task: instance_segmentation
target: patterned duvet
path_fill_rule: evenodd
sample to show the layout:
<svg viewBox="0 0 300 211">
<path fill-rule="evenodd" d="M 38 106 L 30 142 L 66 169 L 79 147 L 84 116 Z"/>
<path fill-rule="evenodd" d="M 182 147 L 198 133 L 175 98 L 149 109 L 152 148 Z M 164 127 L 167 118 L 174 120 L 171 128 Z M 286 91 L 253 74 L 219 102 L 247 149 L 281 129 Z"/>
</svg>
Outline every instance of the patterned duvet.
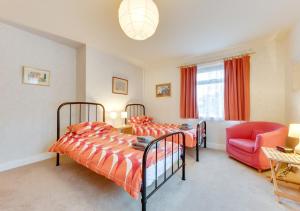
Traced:
<svg viewBox="0 0 300 211">
<path fill-rule="evenodd" d="M 118 185 L 123 187 L 134 199 L 138 199 L 142 181 L 142 163 L 143 151 L 139 151 L 132 148 L 131 144 L 136 141 L 136 136 L 118 133 L 111 126 L 103 124 L 84 123 L 84 124 L 69 129 L 57 142 L 53 144 L 49 151 L 64 154 L 75 160 L 75 161 L 97 173 L 104 176 L 114 182 Z M 147 169 L 155 164 L 155 148 L 153 148 L 148 155 L 147 164 Z M 164 159 L 164 144 L 160 144 L 158 148 L 158 161 Z M 166 146 L 167 156 L 172 155 L 172 147 L 171 142 L 167 142 Z M 173 153 L 178 151 L 178 144 L 173 144 Z"/>
</svg>

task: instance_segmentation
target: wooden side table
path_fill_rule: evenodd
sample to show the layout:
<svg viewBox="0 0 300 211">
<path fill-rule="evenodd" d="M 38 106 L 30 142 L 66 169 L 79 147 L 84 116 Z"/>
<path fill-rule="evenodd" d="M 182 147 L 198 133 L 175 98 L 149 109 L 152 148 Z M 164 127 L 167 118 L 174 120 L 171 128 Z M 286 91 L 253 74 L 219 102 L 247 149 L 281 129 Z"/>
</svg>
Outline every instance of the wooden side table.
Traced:
<svg viewBox="0 0 300 211">
<path fill-rule="evenodd" d="M 117 128 L 119 132 L 126 134 L 133 134 L 133 130 L 131 125 L 118 125 L 120 126 L 115 126 L 116 130 Z"/>
<path fill-rule="evenodd" d="M 295 165 L 300 166 L 300 155 L 292 153 L 284 153 L 277 150 L 273 148 L 266 147 L 262 147 L 262 149 L 264 153 L 269 160 L 271 168 L 272 179 L 273 183 L 274 194 L 277 196 L 277 200 L 279 201 L 281 196 L 298 202 L 300 203 L 300 196 L 298 195 L 294 195 L 281 191 L 278 186 L 277 179 L 277 174 L 280 167 L 283 163 Z"/>
</svg>

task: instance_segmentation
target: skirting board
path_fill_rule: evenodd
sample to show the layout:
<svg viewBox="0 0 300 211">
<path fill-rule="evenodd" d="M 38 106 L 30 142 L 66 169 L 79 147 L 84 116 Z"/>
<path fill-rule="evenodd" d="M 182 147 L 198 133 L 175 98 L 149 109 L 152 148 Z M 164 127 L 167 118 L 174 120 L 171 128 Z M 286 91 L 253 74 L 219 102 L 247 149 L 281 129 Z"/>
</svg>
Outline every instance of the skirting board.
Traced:
<svg viewBox="0 0 300 211">
<path fill-rule="evenodd" d="M 0 165 L 0 172 L 1 172 L 15 168 L 23 166 L 37 162 L 41 161 L 46 160 L 55 156 L 55 155 L 56 154 L 52 153 L 44 152 L 46 153 L 41 153 L 33 156 L 22 159 L 11 161 L 1 164 Z"/>
</svg>

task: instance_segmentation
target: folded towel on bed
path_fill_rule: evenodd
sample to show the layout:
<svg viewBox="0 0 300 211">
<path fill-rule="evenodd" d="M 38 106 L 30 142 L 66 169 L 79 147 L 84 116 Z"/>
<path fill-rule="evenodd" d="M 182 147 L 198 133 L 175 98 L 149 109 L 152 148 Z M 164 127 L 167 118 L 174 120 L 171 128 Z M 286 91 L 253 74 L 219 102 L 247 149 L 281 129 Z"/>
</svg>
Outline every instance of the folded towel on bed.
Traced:
<svg viewBox="0 0 300 211">
<path fill-rule="evenodd" d="M 136 150 L 144 151 L 146 149 L 144 147 L 140 147 L 132 145 L 132 148 Z"/>
<path fill-rule="evenodd" d="M 137 142 L 132 144 L 132 148 L 135 149 L 143 151 L 145 150 L 148 144 L 144 143 Z"/>
<path fill-rule="evenodd" d="M 138 142 L 134 143 L 133 142 L 132 146 L 142 147 L 146 148 L 148 144 L 147 143 L 143 143 Z"/>
<path fill-rule="evenodd" d="M 147 143 L 143 143 L 137 142 L 132 144 L 132 148 L 139 150 L 140 150 L 144 151 L 146 148 L 148 144 Z"/>
<path fill-rule="evenodd" d="M 154 137 L 150 136 L 138 136 L 137 138 L 138 142 L 143 143 L 149 144 L 150 142 L 154 140 Z"/>
<path fill-rule="evenodd" d="M 180 125 L 179 128 L 179 129 L 184 130 L 189 130 L 193 129 L 193 128 L 192 124 L 188 123 L 184 123 Z"/>
<path fill-rule="evenodd" d="M 136 142 L 132 144 L 132 148 L 143 151 L 145 150 L 149 143 L 154 140 L 154 137 L 150 136 L 138 136 L 137 138 L 137 142 Z"/>
</svg>

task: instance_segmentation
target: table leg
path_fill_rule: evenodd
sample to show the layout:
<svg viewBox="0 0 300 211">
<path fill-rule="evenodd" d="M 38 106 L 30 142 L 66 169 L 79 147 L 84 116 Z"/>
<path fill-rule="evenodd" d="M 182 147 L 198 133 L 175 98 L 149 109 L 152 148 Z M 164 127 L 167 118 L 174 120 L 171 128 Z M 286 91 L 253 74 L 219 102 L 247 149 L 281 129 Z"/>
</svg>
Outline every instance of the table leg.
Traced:
<svg viewBox="0 0 300 211">
<path fill-rule="evenodd" d="M 275 169 L 273 165 L 273 161 L 271 159 L 270 161 L 271 171 L 273 183 L 273 187 L 274 193 L 276 196 L 277 201 L 281 200 L 280 199 L 278 195 L 277 196 L 278 190 L 278 186 L 276 178 L 276 173 Z M 277 164 L 276 162 L 276 169 L 279 165 L 278 162 Z"/>
<path fill-rule="evenodd" d="M 282 163 L 281 162 L 277 162 L 274 170 L 275 172 L 275 177 L 277 177 L 277 175 Z M 273 177 L 271 176 L 270 182 L 272 183 L 273 181 Z"/>
</svg>

